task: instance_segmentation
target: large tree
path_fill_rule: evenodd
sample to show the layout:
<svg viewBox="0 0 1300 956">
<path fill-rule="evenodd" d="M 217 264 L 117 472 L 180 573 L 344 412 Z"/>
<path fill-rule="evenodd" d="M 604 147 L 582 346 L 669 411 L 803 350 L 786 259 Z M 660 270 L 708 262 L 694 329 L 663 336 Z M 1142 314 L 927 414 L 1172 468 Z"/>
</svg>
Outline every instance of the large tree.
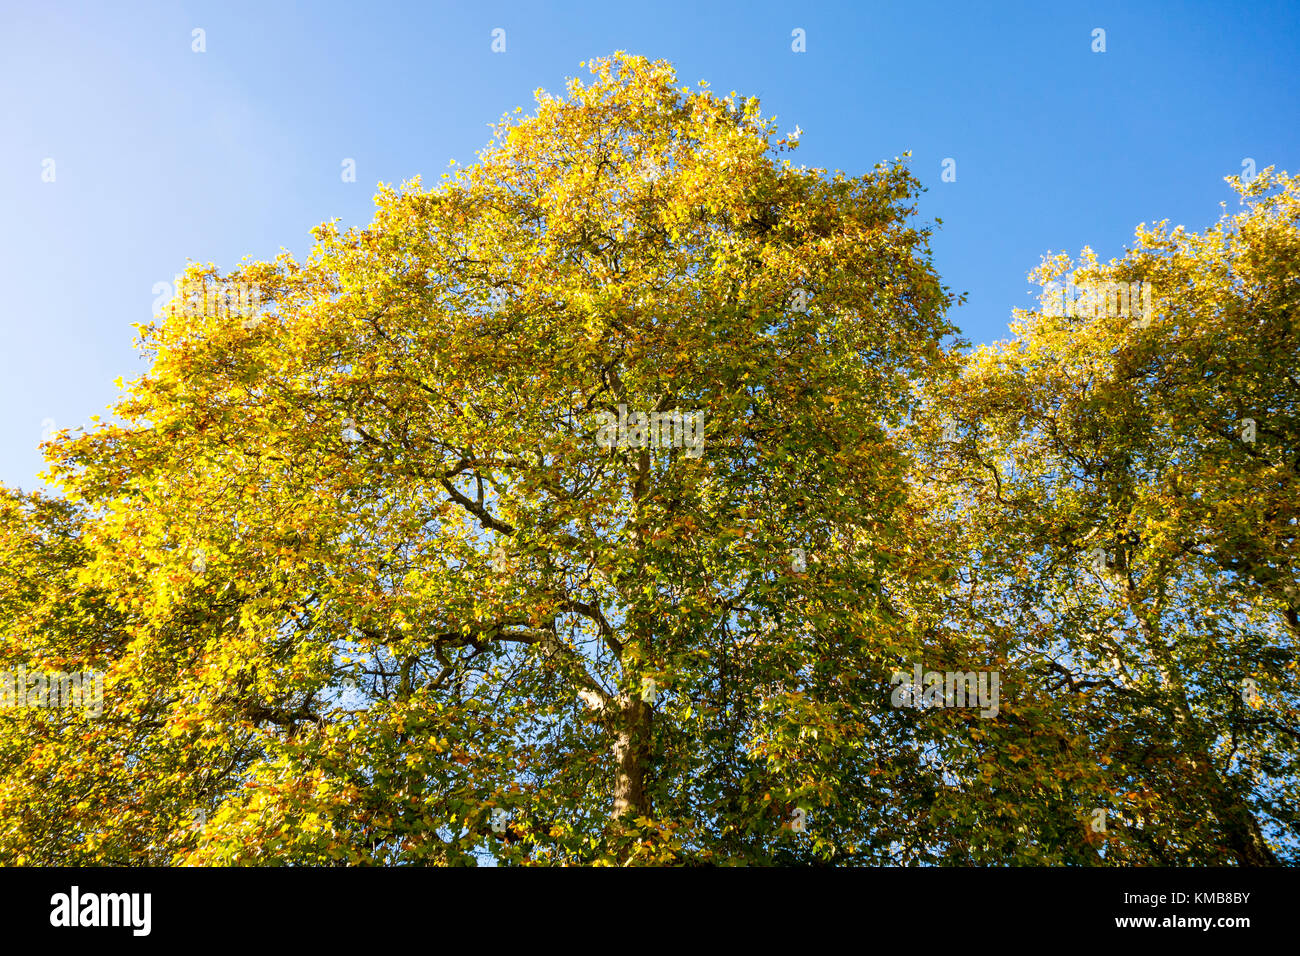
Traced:
<svg viewBox="0 0 1300 956">
<path fill-rule="evenodd" d="M 905 429 L 922 383 L 948 364 L 947 294 L 929 263 L 928 231 L 914 223 L 917 184 L 900 162 L 855 178 L 794 165 L 781 154 L 796 147 L 748 100 L 680 87 L 668 64 L 622 55 L 593 62 L 590 85 L 573 80 L 563 98 L 540 94 L 534 115 L 505 117 L 478 162 L 431 188 L 380 189 L 369 228 L 317 227 L 311 258 L 246 263 L 228 275 L 192 266 L 187 284 L 254 284 L 261 300 L 254 314 L 173 307 L 140 335 L 152 367 L 126 387 L 114 422 L 52 448 L 52 474 L 84 522 L 75 555 L 40 551 L 95 606 L 108 676 L 107 718 L 58 743 L 65 784 L 43 809 L 84 821 L 60 831 L 9 826 L 20 782 L 30 790 L 36 755 L 8 766 L 0 856 L 41 861 L 465 863 L 487 853 L 509 862 L 736 862 L 912 859 L 938 838 L 931 812 L 943 783 L 910 736 L 918 718 L 890 707 L 889 675 L 935 638 L 944 576 L 911 499 Z M 31 736 L 30 715 L 0 716 L 0 736 Z M 29 595 L 20 614 L 59 599 L 49 591 Z M 636 414 L 666 422 L 648 442 Z"/>
</svg>

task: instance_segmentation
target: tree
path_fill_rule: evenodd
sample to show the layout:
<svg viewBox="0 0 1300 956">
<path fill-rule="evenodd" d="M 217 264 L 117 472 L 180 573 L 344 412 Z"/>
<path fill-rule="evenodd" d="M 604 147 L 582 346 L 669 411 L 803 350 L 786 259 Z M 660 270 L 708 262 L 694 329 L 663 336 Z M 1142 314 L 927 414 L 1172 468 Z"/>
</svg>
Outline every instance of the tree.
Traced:
<svg viewBox="0 0 1300 956">
<path fill-rule="evenodd" d="M 8 863 L 73 862 L 82 859 L 67 844 L 85 838 L 87 829 L 104 824 L 86 796 L 96 773 L 101 774 L 101 790 L 113 791 L 119 781 L 123 752 L 112 747 L 110 735 L 98 733 L 106 725 L 73 708 L 10 709 L 24 706 L 28 687 L 21 667 L 34 674 L 65 674 L 100 667 L 124 649 L 104 594 L 81 586 L 76 574 L 88 559 L 76 510 L 61 500 L 0 489 L 0 622 L 0 672 L 5 708 L 0 715 L 0 835 L 0 858 Z M 23 675 L 23 700 L 15 699 L 19 675 Z"/>
<path fill-rule="evenodd" d="M 932 392 L 925 466 L 936 515 L 948 515 L 952 562 L 966 565 L 952 605 L 955 618 L 1005 636 L 1013 650 L 1007 679 L 1017 689 L 994 738 L 1000 770 L 962 791 L 962 801 L 1016 808 L 1027 833 L 1066 834 L 1074 827 L 1087 841 L 1052 836 L 1032 851 L 1012 826 L 994 829 L 1011 858 L 1083 860 L 1104 851 L 1107 862 L 1260 865 L 1295 857 L 1297 846 L 1297 509 L 1300 502 L 1300 383 L 1297 379 L 1300 181 L 1268 171 L 1248 186 L 1232 179 L 1246 208 L 1200 234 L 1162 224 L 1139 228 L 1134 249 L 1104 265 L 1086 248 L 1079 261 L 1050 255 L 1034 275 L 1045 287 L 1043 310 L 1019 313 L 1014 339 L 974 352 L 958 380 Z M 981 767 L 968 752 L 958 772 L 978 782 Z M 1112 816 L 1104 838 L 1088 822 L 1098 809 Z M 1013 745 L 1034 758 L 1020 767 L 1004 759 Z M 1090 295 L 1077 300 L 1061 287 L 1065 277 Z M 946 421 L 951 441 L 937 437 Z"/>
<path fill-rule="evenodd" d="M 900 162 L 856 178 L 797 166 L 756 101 L 678 87 L 669 64 L 622 55 L 592 62 L 592 84 L 571 81 L 564 99 L 539 93 L 536 114 L 504 118 L 478 162 L 434 187 L 380 188 L 374 222 L 363 230 L 322 223 L 308 261 L 247 262 L 229 275 L 191 266 L 189 286 L 228 281 L 258 288 L 255 315 L 182 308 L 139 330 L 153 366 L 127 387 L 114 423 L 53 447 L 51 470 L 81 520 L 76 586 L 112 596 L 94 620 L 116 636 L 106 651 L 109 719 L 100 731 L 128 768 L 105 781 L 77 741 L 65 741 L 64 772 L 97 817 L 60 839 L 5 827 L 0 856 L 38 861 L 77 858 L 215 863 L 469 863 L 485 852 L 507 862 L 888 862 L 934 841 L 935 773 L 907 739 L 916 720 L 889 706 L 889 673 L 932 637 L 944 573 L 914 510 L 902 432 L 922 383 L 952 361 L 944 311 L 952 300 L 929 263 L 928 230 L 913 224 L 918 185 Z M 28 715 L 8 715 L 4 735 L 26 734 Z M 69 585 L 60 579 L 32 601 L 50 603 Z"/>
</svg>

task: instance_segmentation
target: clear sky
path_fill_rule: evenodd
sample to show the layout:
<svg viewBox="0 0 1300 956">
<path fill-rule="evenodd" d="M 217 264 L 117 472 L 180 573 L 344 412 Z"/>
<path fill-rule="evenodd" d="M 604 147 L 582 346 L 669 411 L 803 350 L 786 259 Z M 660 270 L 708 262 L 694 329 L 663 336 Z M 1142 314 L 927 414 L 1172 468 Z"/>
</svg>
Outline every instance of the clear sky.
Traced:
<svg viewBox="0 0 1300 956">
<path fill-rule="evenodd" d="M 0 482 L 36 488 L 42 430 L 83 424 L 115 398 L 114 378 L 143 372 L 130 323 L 150 320 L 156 283 L 169 280 L 189 259 L 229 269 L 243 257 L 307 252 L 312 226 L 337 216 L 344 226 L 369 222 L 376 185 L 421 175 L 433 186 L 452 159 L 471 163 L 501 113 L 531 106 L 538 86 L 558 92 L 583 60 L 621 50 L 672 61 L 682 83 L 758 96 L 783 131 L 803 129 L 798 162 L 859 174 L 910 149 L 913 170 L 927 187 L 920 214 L 945 220 L 934 241 L 937 267 L 947 286 L 970 297 L 953 318 L 974 343 L 1003 338 L 1012 307 L 1032 304 L 1026 275 L 1044 252 L 1092 246 L 1103 259 L 1121 254 L 1137 223 L 1166 219 L 1201 230 L 1234 198 L 1222 177 L 1242 172 L 1244 160 L 1300 172 L 1300 2 L 1122 3 L 730 2 L 350 2 L 72 3 L 0 0 L 0 343 Z M 505 53 L 491 51 L 493 28 L 505 29 Z M 355 159 L 356 183 L 342 181 L 341 163 Z M 806 53 L 792 52 L 794 29 L 806 31 Z M 940 179 L 946 158 L 955 160 L 956 182 Z M 1096 28 L 1105 30 L 1105 53 L 1092 52 Z M 203 28 L 206 52 L 193 52 L 195 28 Z"/>
</svg>

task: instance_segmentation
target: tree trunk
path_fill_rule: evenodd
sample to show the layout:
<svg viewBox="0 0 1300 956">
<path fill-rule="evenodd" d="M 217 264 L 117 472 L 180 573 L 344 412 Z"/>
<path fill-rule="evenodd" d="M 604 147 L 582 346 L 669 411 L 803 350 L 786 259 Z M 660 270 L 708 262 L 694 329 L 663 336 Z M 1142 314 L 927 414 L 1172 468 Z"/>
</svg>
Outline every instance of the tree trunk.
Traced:
<svg viewBox="0 0 1300 956">
<path fill-rule="evenodd" d="M 615 742 L 612 749 L 616 760 L 617 774 L 614 788 L 613 817 L 618 820 L 628 816 L 649 816 L 652 812 L 646 789 L 646 777 L 651 751 L 651 709 L 638 696 L 625 694 L 620 701 L 620 710 Z"/>
<path fill-rule="evenodd" d="M 1207 755 L 1202 754 L 1199 759 L 1204 760 L 1213 810 L 1222 825 L 1229 846 L 1240 866 L 1276 866 L 1280 863 L 1268 846 L 1256 819 L 1238 793 L 1222 779 Z"/>
<path fill-rule="evenodd" d="M 1174 737 L 1203 770 L 1201 775 L 1205 781 L 1204 796 L 1220 824 L 1227 843 L 1241 866 L 1279 866 L 1277 858 L 1268 847 L 1258 823 L 1244 800 L 1218 773 L 1204 743 L 1211 736 L 1196 718 L 1188 704 L 1181 677 L 1164 641 L 1150 617 L 1143 613 L 1131 578 L 1126 574 L 1128 606 L 1139 622 L 1149 649 L 1160 670 L 1165 690 L 1173 705 Z M 1170 795 L 1171 800 L 1177 800 L 1176 795 Z"/>
</svg>

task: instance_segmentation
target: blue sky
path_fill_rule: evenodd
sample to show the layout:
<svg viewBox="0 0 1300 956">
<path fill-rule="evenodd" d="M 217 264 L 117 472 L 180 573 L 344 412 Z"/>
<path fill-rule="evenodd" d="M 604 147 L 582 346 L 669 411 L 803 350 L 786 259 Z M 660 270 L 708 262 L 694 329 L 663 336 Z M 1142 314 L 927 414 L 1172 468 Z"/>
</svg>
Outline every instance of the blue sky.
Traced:
<svg viewBox="0 0 1300 956">
<path fill-rule="evenodd" d="M 1103 259 L 1121 254 L 1137 223 L 1165 219 L 1200 230 L 1235 200 L 1222 178 L 1242 171 L 1243 160 L 1300 172 L 1300 3 L 1252 4 L 735 2 L 569 3 L 261 2 L 81 4 L 0 2 L 0 285 L 3 289 L 0 395 L 0 482 L 36 488 L 42 429 L 81 425 L 114 400 L 113 378 L 143 372 L 130 323 L 149 321 L 156 283 L 168 280 L 191 259 L 228 269 L 246 255 L 306 254 L 311 226 L 338 216 L 344 225 L 368 223 L 376 184 L 421 176 L 432 186 L 452 159 L 469 163 L 490 134 L 487 124 L 519 105 L 530 111 L 537 87 L 558 91 L 584 60 L 621 49 L 673 62 L 682 83 L 759 96 L 782 130 L 803 129 L 798 162 L 856 173 L 911 150 L 913 170 L 927 187 L 920 214 L 945 220 L 933 243 L 944 283 L 970 297 L 953 318 L 974 343 L 1003 338 L 1012 307 L 1031 304 L 1026 274 L 1046 251 L 1092 246 Z M 357 182 L 341 181 L 343 159 L 356 159 Z M 491 32 L 506 30 L 506 53 L 491 52 Z M 940 181 L 944 158 L 956 160 L 956 182 Z M 795 27 L 806 31 L 806 53 L 790 50 Z M 206 53 L 192 51 L 193 29 L 205 30 Z M 1095 28 L 1105 29 L 1106 53 L 1092 52 Z M 53 158 L 54 182 L 41 179 Z"/>
</svg>

